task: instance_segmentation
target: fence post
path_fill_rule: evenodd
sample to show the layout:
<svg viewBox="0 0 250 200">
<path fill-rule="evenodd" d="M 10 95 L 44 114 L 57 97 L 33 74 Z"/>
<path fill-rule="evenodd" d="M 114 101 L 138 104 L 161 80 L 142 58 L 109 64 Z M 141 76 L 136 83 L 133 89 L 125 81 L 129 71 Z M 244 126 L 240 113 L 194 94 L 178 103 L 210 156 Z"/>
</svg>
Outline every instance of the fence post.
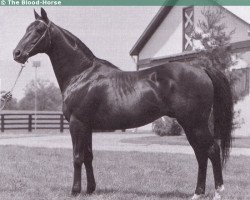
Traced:
<svg viewBox="0 0 250 200">
<path fill-rule="evenodd" d="M 28 117 L 28 131 L 31 132 L 32 130 L 32 114 L 29 114 Z"/>
<path fill-rule="evenodd" d="M 1 132 L 4 132 L 4 114 L 1 114 Z"/>
<path fill-rule="evenodd" d="M 60 132 L 62 133 L 64 129 L 64 119 L 63 114 L 60 114 Z"/>
</svg>

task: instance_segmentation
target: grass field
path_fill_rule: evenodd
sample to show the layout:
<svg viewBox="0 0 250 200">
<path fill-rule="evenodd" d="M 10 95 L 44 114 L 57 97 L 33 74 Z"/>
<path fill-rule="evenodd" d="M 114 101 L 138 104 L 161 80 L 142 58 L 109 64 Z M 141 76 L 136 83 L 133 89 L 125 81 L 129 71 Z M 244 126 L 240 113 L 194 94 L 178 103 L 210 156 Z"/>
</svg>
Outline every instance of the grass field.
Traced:
<svg viewBox="0 0 250 200">
<path fill-rule="evenodd" d="M 196 182 L 197 166 L 194 156 L 190 155 L 151 153 L 139 153 L 133 152 L 129 153 L 119 152 L 103 152 L 95 151 L 94 167 L 97 184 L 97 191 L 91 196 L 85 196 L 83 191 L 79 197 L 71 197 L 70 193 L 72 181 L 72 150 L 58 149 L 33 148 L 12 146 L 0 146 L 0 158 L 1 162 L 0 169 L 0 200 L 66 200 L 70 199 L 78 200 L 82 199 L 87 200 L 128 200 L 132 199 L 139 200 L 149 200 L 168 199 L 172 200 L 188 199 L 192 196 Z M 227 167 L 224 172 L 226 190 L 224 194 L 224 199 L 229 200 L 245 200 L 250 199 L 250 174 L 249 170 L 250 162 L 250 157 L 245 157 L 231 157 Z M 206 200 L 211 199 L 214 191 L 212 171 L 209 165 L 207 184 L 207 191 Z M 83 190 L 85 190 L 85 173 L 83 173 Z"/>
<path fill-rule="evenodd" d="M 144 144 L 152 144 L 169 145 L 189 145 L 188 140 L 187 142 L 186 136 L 182 135 L 183 136 L 167 136 L 163 137 L 157 136 L 152 133 L 152 134 L 146 137 L 137 138 L 129 139 L 125 139 L 121 141 L 125 143 Z M 250 148 L 250 137 L 238 137 L 234 138 L 232 143 L 233 145 L 233 147 L 242 148 Z"/>
</svg>

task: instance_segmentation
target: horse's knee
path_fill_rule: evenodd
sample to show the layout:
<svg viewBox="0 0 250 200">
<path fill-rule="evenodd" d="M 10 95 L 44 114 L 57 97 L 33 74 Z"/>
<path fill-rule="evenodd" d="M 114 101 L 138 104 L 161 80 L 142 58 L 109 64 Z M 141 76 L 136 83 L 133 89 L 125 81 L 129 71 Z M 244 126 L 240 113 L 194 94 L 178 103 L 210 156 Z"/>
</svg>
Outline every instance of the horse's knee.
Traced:
<svg viewBox="0 0 250 200">
<path fill-rule="evenodd" d="M 87 165 L 91 163 L 92 163 L 93 159 L 93 155 L 91 154 L 89 155 L 81 155 L 83 156 L 79 155 L 75 155 L 74 158 L 73 162 L 74 164 L 74 165 L 78 166 L 82 166 L 82 164 Z"/>
<path fill-rule="evenodd" d="M 78 158 L 74 158 L 73 163 L 74 167 L 76 168 L 77 167 L 78 168 L 82 166 L 83 162 L 82 160 Z"/>
<path fill-rule="evenodd" d="M 76 166 L 82 166 L 82 165 L 84 162 L 84 157 L 82 155 L 76 154 L 78 155 L 74 155 L 73 160 L 73 161 L 74 166 L 78 167 Z"/>
</svg>

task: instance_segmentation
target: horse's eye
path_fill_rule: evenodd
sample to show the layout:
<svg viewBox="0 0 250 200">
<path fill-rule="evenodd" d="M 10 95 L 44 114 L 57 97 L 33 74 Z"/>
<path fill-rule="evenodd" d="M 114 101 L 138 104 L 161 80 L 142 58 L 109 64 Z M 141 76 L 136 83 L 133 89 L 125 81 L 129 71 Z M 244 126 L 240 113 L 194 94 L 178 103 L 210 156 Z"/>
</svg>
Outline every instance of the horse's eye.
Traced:
<svg viewBox="0 0 250 200">
<path fill-rule="evenodd" d="M 43 30 L 41 29 L 37 29 L 36 31 L 40 34 L 42 34 Z"/>
</svg>

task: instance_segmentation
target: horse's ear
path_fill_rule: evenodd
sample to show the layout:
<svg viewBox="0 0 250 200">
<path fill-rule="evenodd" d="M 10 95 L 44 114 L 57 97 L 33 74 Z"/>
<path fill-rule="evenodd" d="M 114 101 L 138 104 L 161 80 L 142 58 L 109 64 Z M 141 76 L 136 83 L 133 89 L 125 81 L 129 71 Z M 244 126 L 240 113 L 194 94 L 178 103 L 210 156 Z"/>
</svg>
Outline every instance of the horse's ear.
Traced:
<svg viewBox="0 0 250 200">
<path fill-rule="evenodd" d="M 36 20 L 40 18 L 40 17 L 36 11 L 35 10 L 34 8 L 34 15 Z"/>
<path fill-rule="evenodd" d="M 42 8 L 41 9 L 41 16 L 44 21 L 48 23 L 49 21 L 49 19 L 48 19 L 46 11 Z"/>
</svg>

